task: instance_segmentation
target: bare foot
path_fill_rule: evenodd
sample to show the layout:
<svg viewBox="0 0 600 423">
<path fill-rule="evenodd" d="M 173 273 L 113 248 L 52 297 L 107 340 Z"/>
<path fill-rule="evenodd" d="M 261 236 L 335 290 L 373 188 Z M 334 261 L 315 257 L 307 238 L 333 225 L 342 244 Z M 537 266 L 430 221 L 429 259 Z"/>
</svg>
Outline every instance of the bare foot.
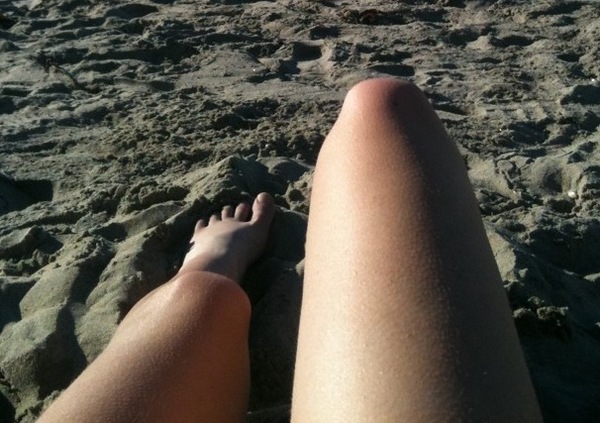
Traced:
<svg viewBox="0 0 600 423">
<path fill-rule="evenodd" d="M 236 282 L 240 282 L 248 266 L 259 257 L 265 248 L 269 230 L 275 211 L 275 207 L 272 197 L 266 193 L 261 193 L 256 198 L 251 208 L 248 204 L 240 203 L 235 209 L 231 206 L 224 207 L 220 215 L 213 215 L 208 222 L 201 220 L 197 222 L 192 240 L 190 250 L 186 255 L 178 274 L 193 271 L 208 271 L 220 274 L 230 278 Z"/>
</svg>

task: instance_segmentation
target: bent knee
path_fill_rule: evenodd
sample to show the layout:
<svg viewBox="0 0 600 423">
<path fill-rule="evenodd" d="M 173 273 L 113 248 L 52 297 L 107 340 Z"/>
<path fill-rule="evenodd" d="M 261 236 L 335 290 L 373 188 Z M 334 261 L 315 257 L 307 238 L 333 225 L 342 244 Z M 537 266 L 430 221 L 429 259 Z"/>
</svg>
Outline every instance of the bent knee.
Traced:
<svg viewBox="0 0 600 423">
<path fill-rule="evenodd" d="M 357 113 L 370 115 L 381 116 L 381 114 L 396 113 L 404 109 L 409 110 L 416 105 L 428 104 L 428 102 L 420 89 L 414 84 L 408 81 L 400 80 L 389 78 L 378 78 L 363 81 L 352 87 L 345 97 L 343 108 L 343 112 Z"/>
<path fill-rule="evenodd" d="M 186 301 L 190 308 L 200 310 L 206 315 L 214 315 L 218 317 L 225 315 L 229 318 L 236 317 L 243 321 L 248 321 L 251 313 L 251 307 L 249 299 L 244 290 L 236 283 L 230 279 L 217 274 L 206 272 L 189 272 L 169 282 L 168 293 L 169 300 L 176 302 Z"/>
<path fill-rule="evenodd" d="M 377 78 L 363 81 L 351 88 L 347 94 L 337 121 L 325 142 L 323 151 L 333 151 L 331 156 L 337 157 L 341 154 L 353 154 L 358 158 L 370 151 L 380 150 L 387 153 L 389 147 L 403 141 L 413 142 L 424 137 L 414 137 L 410 139 L 401 135 L 406 135 L 409 127 L 413 129 L 427 127 L 437 119 L 434 112 L 425 96 L 417 86 L 410 82 L 391 78 Z"/>
<path fill-rule="evenodd" d="M 337 163 L 361 163 L 361 169 L 367 172 L 377 172 L 382 170 L 382 164 L 386 163 L 393 167 L 412 165 L 416 157 L 440 157 L 446 154 L 454 154 L 455 146 L 450 142 L 441 122 L 422 91 L 413 83 L 390 78 L 365 80 L 356 85 L 348 92 L 339 117 L 324 143 L 318 158 L 319 166 L 328 168 Z M 355 172 L 358 167 L 351 165 Z"/>
</svg>

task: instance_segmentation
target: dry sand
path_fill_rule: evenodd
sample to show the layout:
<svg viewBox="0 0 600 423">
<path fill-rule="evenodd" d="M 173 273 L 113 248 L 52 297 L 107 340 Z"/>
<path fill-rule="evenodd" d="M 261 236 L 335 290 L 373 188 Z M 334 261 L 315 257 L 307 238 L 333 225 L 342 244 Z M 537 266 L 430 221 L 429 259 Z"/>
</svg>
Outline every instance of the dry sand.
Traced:
<svg viewBox="0 0 600 423">
<path fill-rule="evenodd" d="M 514 317 L 545 418 L 549 422 L 600 421 L 600 73 L 600 3 L 596 1 L 461 0 L 397 1 L 302 0 L 264 1 L 218 0 L 89 1 L 85 0 L 0 0 L 0 330 L 0 422 L 30 422 L 103 349 L 121 319 L 138 299 L 168 278 L 180 258 L 195 220 L 230 202 L 269 190 L 281 208 L 275 221 L 274 243 L 246 280 L 254 308 L 251 336 L 252 372 L 251 421 L 285 421 L 290 393 L 302 279 L 303 244 L 312 170 L 319 147 L 336 115 L 346 89 L 358 80 L 375 76 L 407 77 L 424 89 L 465 158 L 514 313 Z"/>
</svg>

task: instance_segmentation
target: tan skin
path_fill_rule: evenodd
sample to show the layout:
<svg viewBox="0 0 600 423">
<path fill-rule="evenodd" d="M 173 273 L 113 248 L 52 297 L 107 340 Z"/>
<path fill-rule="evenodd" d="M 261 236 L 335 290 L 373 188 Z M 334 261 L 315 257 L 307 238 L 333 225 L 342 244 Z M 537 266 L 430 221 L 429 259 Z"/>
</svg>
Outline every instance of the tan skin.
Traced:
<svg viewBox="0 0 600 423">
<path fill-rule="evenodd" d="M 415 85 L 390 79 L 364 81 L 349 92 L 339 117 L 321 149 L 314 178 L 306 248 L 304 289 L 293 398 L 293 421 L 375 421 L 379 422 L 422 421 L 510 421 L 529 422 L 541 420 L 538 408 L 494 258 L 489 246 L 463 160 L 425 97 Z"/>
<path fill-rule="evenodd" d="M 349 91 L 341 112 L 320 153 L 314 180 L 306 248 L 306 269 L 291 418 L 295 422 L 503 421 L 536 422 L 541 418 L 497 270 L 462 159 L 423 94 L 413 85 L 390 78 L 362 82 Z M 247 339 L 251 305 L 238 284 L 247 266 L 263 252 L 274 210 L 272 197 L 262 193 L 252 206 L 229 207 L 209 221 L 198 223 L 193 239 L 195 243 L 178 275 L 141 300 L 125 318 L 108 347 L 41 417 L 41 422 L 154 422 L 221 422 L 244 421 L 248 398 L 249 374 Z"/>
</svg>

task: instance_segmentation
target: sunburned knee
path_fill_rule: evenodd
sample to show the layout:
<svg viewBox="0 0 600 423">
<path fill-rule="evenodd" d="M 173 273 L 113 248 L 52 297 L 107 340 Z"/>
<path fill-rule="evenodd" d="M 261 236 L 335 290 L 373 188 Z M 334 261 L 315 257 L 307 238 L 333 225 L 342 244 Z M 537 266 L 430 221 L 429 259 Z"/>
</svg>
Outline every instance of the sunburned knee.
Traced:
<svg viewBox="0 0 600 423">
<path fill-rule="evenodd" d="M 344 105 L 345 110 L 363 115 L 367 114 L 378 115 L 388 112 L 396 113 L 400 108 L 413 106 L 427 100 L 419 88 L 411 82 L 407 81 L 389 78 L 378 78 L 363 81 L 352 87 L 345 98 Z"/>
</svg>

